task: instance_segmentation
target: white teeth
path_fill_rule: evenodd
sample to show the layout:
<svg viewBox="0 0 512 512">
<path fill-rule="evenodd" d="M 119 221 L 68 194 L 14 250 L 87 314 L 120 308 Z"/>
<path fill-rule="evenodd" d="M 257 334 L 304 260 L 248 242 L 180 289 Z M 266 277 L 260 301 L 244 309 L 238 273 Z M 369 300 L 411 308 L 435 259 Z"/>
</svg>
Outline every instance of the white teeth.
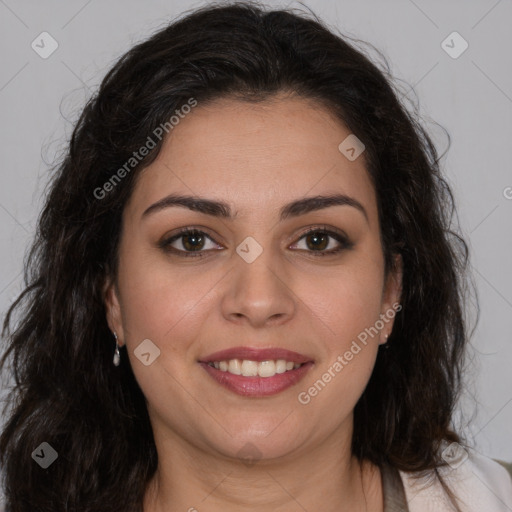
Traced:
<svg viewBox="0 0 512 512">
<path fill-rule="evenodd" d="M 270 360 L 271 361 L 263 361 L 258 364 L 258 375 L 261 377 L 270 377 L 275 375 L 276 373 L 276 364 L 274 361 Z"/>
<path fill-rule="evenodd" d="M 243 360 L 242 362 L 241 371 L 243 376 L 257 376 L 258 374 L 258 362 L 249 360 Z"/>
<path fill-rule="evenodd" d="M 237 375 L 241 375 L 242 371 L 241 368 L 241 364 L 240 360 L 236 359 L 234 359 L 229 361 L 228 372 Z"/>
<path fill-rule="evenodd" d="M 216 361 L 208 364 L 223 372 L 228 372 L 235 375 L 241 375 L 245 377 L 252 377 L 259 376 L 264 378 L 271 377 L 277 374 L 281 374 L 287 371 L 299 368 L 302 365 L 299 363 L 295 363 L 281 359 L 274 361 L 275 360 L 259 361 L 233 359 L 232 360 Z"/>
<path fill-rule="evenodd" d="M 280 374 L 285 372 L 286 370 L 286 361 L 281 359 L 276 361 L 276 373 Z"/>
</svg>

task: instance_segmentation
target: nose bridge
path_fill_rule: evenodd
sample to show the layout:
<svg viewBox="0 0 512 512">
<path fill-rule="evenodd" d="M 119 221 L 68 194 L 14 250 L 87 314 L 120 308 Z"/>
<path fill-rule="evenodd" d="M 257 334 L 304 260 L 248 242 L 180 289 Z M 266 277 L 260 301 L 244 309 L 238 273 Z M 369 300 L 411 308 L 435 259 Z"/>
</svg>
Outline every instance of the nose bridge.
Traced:
<svg viewBox="0 0 512 512">
<path fill-rule="evenodd" d="M 250 323 L 261 325 L 270 320 L 275 322 L 278 318 L 283 322 L 292 316 L 295 306 L 294 296 L 289 287 L 282 260 L 271 245 L 270 237 L 266 236 L 264 244 L 260 244 L 255 237 L 248 236 L 238 245 L 233 255 L 235 267 L 230 273 L 229 288 L 223 299 L 223 314 L 230 319 L 245 317 Z"/>
</svg>

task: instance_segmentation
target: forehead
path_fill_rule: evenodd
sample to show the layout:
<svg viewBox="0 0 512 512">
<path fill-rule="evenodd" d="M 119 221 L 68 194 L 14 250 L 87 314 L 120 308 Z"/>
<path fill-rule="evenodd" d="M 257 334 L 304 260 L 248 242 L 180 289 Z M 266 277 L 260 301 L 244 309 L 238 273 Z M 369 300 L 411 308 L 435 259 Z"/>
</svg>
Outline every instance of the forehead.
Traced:
<svg viewBox="0 0 512 512">
<path fill-rule="evenodd" d="M 156 160 L 141 172 L 131 202 L 133 208 L 140 212 L 151 203 L 172 192 L 223 200 L 232 204 L 239 218 L 252 211 L 267 212 L 289 201 L 309 195 L 341 193 L 354 197 L 364 205 L 371 220 L 376 214 L 374 190 L 365 165 L 364 154 L 352 161 L 339 151 L 339 146 L 352 132 L 318 103 L 298 97 L 276 97 L 271 100 L 256 104 L 225 98 L 203 105 L 199 104 L 176 124 L 165 141 Z"/>
</svg>

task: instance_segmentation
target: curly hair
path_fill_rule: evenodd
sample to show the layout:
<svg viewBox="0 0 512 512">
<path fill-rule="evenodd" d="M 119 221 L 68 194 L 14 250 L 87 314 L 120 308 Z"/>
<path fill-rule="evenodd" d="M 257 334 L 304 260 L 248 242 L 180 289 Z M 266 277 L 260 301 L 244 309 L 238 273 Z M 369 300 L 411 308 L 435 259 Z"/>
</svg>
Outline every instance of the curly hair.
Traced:
<svg viewBox="0 0 512 512">
<path fill-rule="evenodd" d="M 382 71 L 351 38 L 338 35 L 313 15 L 287 10 L 268 10 L 251 1 L 209 5 L 187 13 L 132 48 L 115 63 L 81 113 L 70 140 L 68 150 L 54 170 L 33 243 L 25 263 L 24 290 L 9 309 L 2 327 L 7 346 L 0 363 L 3 370 L 8 360 L 16 383 L 9 394 L 7 419 L 0 438 L 0 458 L 8 512 L 58 511 L 140 511 L 146 486 L 157 468 L 157 455 L 145 399 L 126 358 L 117 368 L 112 365 L 114 345 L 105 314 L 104 285 L 116 272 L 123 209 L 135 186 L 138 173 L 156 159 L 165 137 L 107 193 L 95 194 L 173 113 L 193 97 L 200 105 L 224 97 L 259 103 L 285 90 L 324 106 L 365 143 L 366 166 L 376 192 L 386 276 L 394 267 L 397 253 L 403 263 L 402 311 L 397 315 L 387 350 L 379 351 L 373 374 L 354 410 L 353 455 L 378 465 L 389 464 L 402 471 L 436 473 L 443 464 L 438 451 L 442 440 L 462 442 L 451 421 L 460 391 L 467 333 L 464 317 L 464 279 L 468 257 L 468 246 L 452 227 L 454 197 L 440 170 L 438 152 L 414 110 L 407 109 L 391 79 L 388 63 Z M 31 453 L 44 440 L 58 451 L 58 462 L 43 470 L 31 460 Z"/>
</svg>

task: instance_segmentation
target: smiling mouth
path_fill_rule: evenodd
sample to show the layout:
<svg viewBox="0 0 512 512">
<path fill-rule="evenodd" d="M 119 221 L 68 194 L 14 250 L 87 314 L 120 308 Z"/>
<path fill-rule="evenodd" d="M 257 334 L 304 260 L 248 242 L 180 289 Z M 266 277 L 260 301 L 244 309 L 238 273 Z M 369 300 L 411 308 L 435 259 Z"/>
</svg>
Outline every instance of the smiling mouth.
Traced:
<svg viewBox="0 0 512 512">
<path fill-rule="evenodd" d="M 218 361 L 219 369 L 215 368 L 215 362 L 198 362 L 212 378 L 223 387 L 234 393 L 242 396 L 251 398 L 266 397 L 278 394 L 298 383 L 314 365 L 312 361 L 301 363 L 285 362 L 285 368 L 292 365 L 292 369 L 286 369 L 281 373 L 277 373 L 277 369 L 282 370 L 283 367 L 279 360 L 275 361 L 270 360 L 257 362 L 252 360 L 241 360 L 240 367 L 240 372 L 244 372 L 247 375 L 232 373 L 229 370 L 229 366 L 232 360 L 228 361 Z M 221 363 L 228 363 L 228 369 L 222 371 L 220 368 Z"/>
<path fill-rule="evenodd" d="M 257 361 L 246 359 L 229 359 L 231 360 L 211 361 L 207 363 L 212 368 L 235 375 L 246 377 L 257 377 L 268 378 L 273 377 L 278 374 L 282 374 L 299 368 L 305 363 L 297 363 L 283 359 L 261 361 Z"/>
<path fill-rule="evenodd" d="M 197 361 L 204 369 L 218 384 L 234 393 L 247 397 L 265 397 L 279 393 L 299 382 L 314 365 L 312 357 L 282 348 L 261 348 L 242 346 L 218 351 Z"/>
</svg>

